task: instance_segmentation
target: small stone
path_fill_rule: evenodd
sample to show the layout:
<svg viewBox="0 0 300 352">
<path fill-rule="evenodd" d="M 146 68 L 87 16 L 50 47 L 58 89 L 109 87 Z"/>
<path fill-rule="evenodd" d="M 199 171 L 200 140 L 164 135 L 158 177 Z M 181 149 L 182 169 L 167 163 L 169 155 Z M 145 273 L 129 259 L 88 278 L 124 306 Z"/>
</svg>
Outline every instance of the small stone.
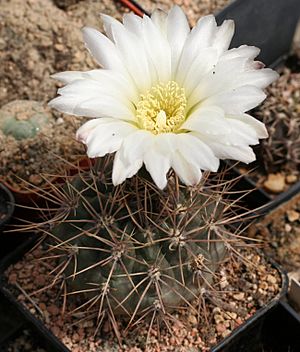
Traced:
<svg viewBox="0 0 300 352">
<path fill-rule="evenodd" d="M 214 317 L 214 319 L 216 323 L 217 324 L 222 323 L 224 321 L 224 317 L 222 315 L 218 314 L 217 313 Z"/>
<path fill-rule="evenodd" d="M 289 224 L 285 224 L 285 232 L 291 232 L 292 228 L 293 227 Z"/>
<path fill-rule="evenodd" d="M 50 314 L 54 315 L 58 315 L 60 313 L 60 309 L 55 305 L 53 304 L 49 306 L 48 309 L 47 309 Z"/>
<path fill-rule="evenodd" d="M 57 51 L 61 51 L 60 52 L 64 50 L 64 46 L 61 44 L 55 44 L 54 47 Z"/>
<path fill-rule="evenodd" d="M 231 332 L 229 329 L 227 329 L 222 333 L 222 337 L 224 338 L 228 336 Z"/>
<path fill-rule="evenodd" d="M 30 175 L 29 180 L 29 182 L 35 185 L 38 185 L 42 183 L 42 181 L 43 181 L 41 176 L 35 174 L 31 174 L 33 175 Z"/>
<path fill-rule="evenodd" d="M 264 187 L 269 191 L 273 193 L 280 193 L 284 191 L 285 187 L 285 178 L 282 174 L 278 173 L 274 174 L 269 174 L 267 179 L 264 183 Z"/>
<path fill-rule="evenodd" d="M 277 280 L 275 276 L 268 274 L 266 279 L 268 280 L 266 281 L 272 284 L 276 284 L 277 282 Z"/>
<path fill-rule="evenodd" d="M 300 216 L 300 213 L 294 210 L 288 210 L 287 213 L 288 220 L 291 222 L 295 222 L 295 221 L 299 220 Z"/>
<path fill-rule="evenodd" d="M 198 321 L 197 323 L 197 319 L 195 315 L 191 314 L 190 314 L 188 318 L 189 323 L 195 326 L 196 324 L 197 326 Z"/>
<path fill-rule="evenodd" d="M 297 177 L 298 176 L 294 175 L 290 174 L 292 175 L 287 175 L 286 178 L 286 182 L 289 184 L 293 184 L 297 181 Z"/>
<path fill-rule="evenodd" d="M 223 324 L 217 324 L 216 327 L 217 332 L 220 334 L 222 334 L 226 329 L 225 325 Z"/>
<path fill-rule="evenodd" d="M 233 296 L 234 299 L 239 300 L 239 301 L 244 300 L 245 296 L 246 295 L 242 292 L 235 294 Z"/>
<path fill-rule="evenodd" d="M 227 317 L 228 315 L 231 319 L 235 320 L 237 318 L 237 314 L 234 312 L 227 312 Z"/>
</svg>

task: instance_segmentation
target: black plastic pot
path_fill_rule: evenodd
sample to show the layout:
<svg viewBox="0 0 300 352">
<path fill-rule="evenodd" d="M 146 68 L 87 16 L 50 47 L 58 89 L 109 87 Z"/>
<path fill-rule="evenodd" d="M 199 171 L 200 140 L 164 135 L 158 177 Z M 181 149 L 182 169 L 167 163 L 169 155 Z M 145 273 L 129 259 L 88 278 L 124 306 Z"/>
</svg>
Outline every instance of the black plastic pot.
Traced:
<svg viewBox="0 0 300 352">
<path fill-rule="evenodd" d="M 237 333 L 235 332 L 221 343 L 221 344 L 212 350 L 212 352 L 300 352 L 300 316 L 291 308 L 287 302 L 281 301 L 266 312 L 258 316 L 256 320 Z"/>
<path fill-rule="evenodd" d="M 25 234 L 14 232 L 7 232 L 8 228 L 7 226 L 11 221 L 16 212 L 15 205 L 15 200 L 13 195 L 11 191 L 7 187 L 0 183 L 0 244 L 1 242 L 0 249 L 0 259 L 4 257 L 9 253 L 17 248 L 21 243 L 25 241 L 27 237 Z M 2 218 L 1 214 L 5 214 Z"/>
<path fill-rule="evenodd" d="M 284 58 L 289 51 L 300 14 L 300 0 L 235 0 L 216 14 L 217 23 L 221 23 L 226 19 L 234 19 L 236 28 L 231 47 L 237 47 L 244 44 L 257 46 L 262 50 L 258 58 L 268 66 L 274 66 Z M 138 6 L 139 11 L 146 12 L 138 3 L 138 0 L 132 1 L 133 5 Z"/>
<path fill-rule="evenodd" d="M 5 224 L 7 224 L 10 220 L 14 211 L 15 205 L 14 197 L 13 196 L 11 192 L 1 183 L 0 184 L 0 233 L 2 233 L 4 228 Z"/>
<path fill-rule="evenodd" d="M 34 331 L 39 340 L 40 345 L 50 352 L 70 352 L 68 348 L 51 333 L 40 320 L 33 315 L 22 305 L 16 299 L 9 288 L 3 275 L 3 271 L 10 265 L 21 259 L 24 254 L 29 248 L 33 247 L 37 240 L 36 238 L 32 238 L 25 243 L 0 262 L 0 276 L 2 273 L 2 277 L 0 281 L 0 294 L 2 294 L 8 302 L 14 306 L 22 316 L 27 325 Z M 273 266 L 280 272 L 282 284 L 280 293 L 265 306 L 258 310 L 254 315 L 238 328 L 233 331 L 233 333 L 226 338 L 211 351 L 216 352 L 235 352 L 254 352 L 254 350 L 231 349 L 231 346 L 241 346 L 242 344 L 247 345 L 249 341 L 249 337 L 259 343 L 262 337 L 254 332 L 262 329 L 265 319 L 275 310 L 279 303 L 286 295 L 288 287 L 288 280 L 287 276 L 275 262 L 270 261 Z"/>
</svg>

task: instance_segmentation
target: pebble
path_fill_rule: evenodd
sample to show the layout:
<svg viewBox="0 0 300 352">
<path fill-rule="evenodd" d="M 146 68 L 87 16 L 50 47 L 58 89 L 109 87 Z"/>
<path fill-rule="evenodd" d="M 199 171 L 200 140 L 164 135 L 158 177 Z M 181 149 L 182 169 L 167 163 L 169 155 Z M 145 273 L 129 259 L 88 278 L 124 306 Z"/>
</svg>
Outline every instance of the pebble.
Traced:
<svg viewBox="0 0 300 352">
<path fill-rule="evenodd" d="M 295 222 L 295 221 L 299 220 L 300 216 L 300 213 L 294 210 L 288 210 L 287 213 L 288 220 L 291 222 Z"/>
<path fill-rule="evenodd" d="M 280 193 L 284 191 L 286 185 L 285 182 L 285 178 L 282 174 L 278 173 L 274 174 L 269 174 L 267 179 L 264 183 L 264 187 L 269 191 L 273 193 Z"/>
<path fill-rule="evenodd" d="M 245 296 L 245 293 L 241 292 L 240 293 L 234 294 L 233 297 L 234 299 L 239 300 L 239 301 L 244 300 Z"/>
<path fill-rule="evenodd" d="M 277 282 L 277 280 L 275 276 L 268 274 L 267 277 L 266 276 L 268 282 L 272 284 L 276 284 Z"/>
<path fill-rule="evenodd" d="M 287 175 L 286 178 L 286 182 L 289 184 L 294 184 L 298 179 L 296 175 L 292 175 L 291 173 L 291 175 Z"/>
</svg>

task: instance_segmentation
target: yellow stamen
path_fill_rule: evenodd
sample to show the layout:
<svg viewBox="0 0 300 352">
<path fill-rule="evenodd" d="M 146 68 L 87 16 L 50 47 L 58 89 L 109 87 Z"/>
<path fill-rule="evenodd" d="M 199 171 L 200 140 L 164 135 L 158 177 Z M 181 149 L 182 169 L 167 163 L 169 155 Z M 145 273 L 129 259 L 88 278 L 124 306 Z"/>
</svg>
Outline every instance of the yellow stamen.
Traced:
<svg viewBox="0 0 300 352">
<path fill-rule="evenodd" d="M 137 105 L 137 109 L 136 113 L 140 127 L 141 128 L 150 131 L 155 134 L 171 132 L 177 133 L 185 119 L 186 99 L 184 88 L 180 88 L 178 84 L 174 81 L 170 81 L 166 84 L 158 84 L 150 89 L 145 95 L 141 95 L 141 98 Z"/>
</svg>

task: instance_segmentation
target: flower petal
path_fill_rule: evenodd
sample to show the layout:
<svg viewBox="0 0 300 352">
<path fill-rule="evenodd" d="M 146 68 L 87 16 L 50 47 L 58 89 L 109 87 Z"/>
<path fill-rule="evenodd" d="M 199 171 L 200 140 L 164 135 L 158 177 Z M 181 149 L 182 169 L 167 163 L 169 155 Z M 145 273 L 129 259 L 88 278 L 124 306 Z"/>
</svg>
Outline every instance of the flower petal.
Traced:
<svg viewBox="0 0 300 352">
<path fill-rule="evenodd" d="M 189 25 L 186 17 L 180 6 L 174 5 L 168 14 L 167 21 L 167 37 L 170 44 L 171 49 L 172 71 L 172 75 L 173 77 L 177 69 L 178 63 L 186 40 L 190 31 Z"/>
<path fill-rule="evenodd" d="M 100 32 L 92 28 L 86 27 L 82 29 L 84 39 L 86 46 L 92 55 L 103 68 L 116 70 L 120 72 L 127 73 L 127 71 L 122 61 L 119 53 L 113 42 Z"/>
<path fill-rule="evenodd" d="M 217 171 L 219 164 L 219 159 L 215 157 L 215 156 L 211 149 L 197 137 L 190 134 L 184 133 L 177 135 L 177 149 L 187 162 L 198 168 L 204 170 Z"/>
<path fill-rule="evenodd" d="M 265 125 L 260 121 L 253 117 L 248 114 L 243 114 L 239 115 L 228 115 L 231 119 L 235 119 L 245 123 L 252 127 L 255 131 L 259 139 L 268 137 L 268 132 Z"/>
<path fill-rule="evenodd" d="M 113 183 L 115 186 L 120 184 L 124 182 L 126 178 L 129 178 L 136 174 L 142 166 L 144 161 L 140 160 L 136 160 L 133 164 L 127 164 L 122 157 L 122 151 L 118 150 L 116 154 L 114 159 L 112 175 L 112 179 Z"/>
<path fill-rule="evenodd" d="M 193 113 L 184 123 L 180 128 L 185 129 L 214 136 L 222 135 L 230 133 L 231 129 L 225 118 L 225 115 L 222 109 L 214 106 L 209 106 L 205 107 L 201 107 L 195 111 Z"/>
<path fill-rule="evenodd" d="M 144 160 L 145 166 L 158 188 L 163 189 L 167 186 L 167 180 L 166 175 L 170 168 L 171 164 L 170 157 L 167 155 L 162 154 L 159 148 L 159 144 L 157 143 L 152 145 L 152 147 L 144 156 Z"/>
<path fill-rule="evenodd" d="M 136 132 L 131 134 L 125 138 L 123 143 L 122 146 L 122 153 L 124 160 L 128 160 L 128 163 L 132 163 L 136 160 L 141 159 L 143 159 L 144 154 L 150 149 L 152 144 L 155 137 L 153 134 L 147 131 L 143 130 L 136 130 Z"/>
<path fill-rule="evenodd" d="M 223 53 L 224 51 L 228 49 L 232 39 L 234 32 L 235 25 L 233 20 L 225 20 L 220 27 L 217 28 L 217 31 L 214 39 L 213 46 L 216 50 L 217 49 L 219 54 Z"/>
<path fill-rule="evenodd" d="M 202 102 L 203 106 L 213 105 L 222 108 L 226 114 L 240 114 L 250 110 L 258 105 L 266 98 L 266 94 L 261 90 L 253 86 L 242 86 L 232 90 L 212 96 Z"/>
<path fill-rule="evenodd" d="M 173 155 L 172 160 L 172 167 L 175 172 L 183 183 L 187 185 L 192 186 L 198 184 L 201 179 L 202 174 L 200 168 L 188 162 L 187 161 L 182 155 L 180 151 L 178 151 Z"/>
<path fill-rule="evenodd" d="M 77 132 L 77 138 L 81 141 L 86 144 L 88 148 L 87 152 L 88 156 L 92 158 L 97 157 L 101 157 L 109 153 L 112 153 L 119 150 L 125 137 L 136 130 L 136 128 L 130 124 L 112 119 L 96 119 L 88 122 L 83 125 Z"/>
</svg>

